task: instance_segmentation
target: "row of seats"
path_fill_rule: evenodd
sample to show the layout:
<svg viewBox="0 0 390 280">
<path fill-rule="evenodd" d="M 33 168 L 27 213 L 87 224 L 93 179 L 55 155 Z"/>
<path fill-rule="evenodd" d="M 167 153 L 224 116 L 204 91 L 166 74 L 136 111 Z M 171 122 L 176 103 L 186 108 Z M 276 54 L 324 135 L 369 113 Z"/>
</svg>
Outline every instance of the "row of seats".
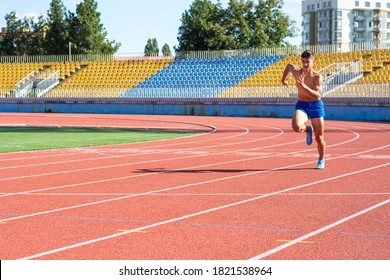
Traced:
<svg viewBox="0 0 390 280">
<path fill-rule="evenodd" d="M 55 97 L 59 95 L 68 94 L 71 92 L 70 97 L 77 97 L 80 93 L 88 92 L 88 94 L 83 96 L 91 97 L 90 89 L 102 89 L 97 92 L 97 96 L 102 96 L 102 94 L 106 93 L 108 97 L 118 96 L 127 89 L 136 85 L 155 74 L 160 70 L 170 64 L 171 60 L 167 59 L 158 61 L 150 60 L 118 61 L 86 61 L 81 63 L 80 67 L 81 69 L 74 75 L 64 81 L 57 87 L 46 95 L 50 97 Z M 87 88 L 87 91 L 82 90 Z"/>
<path fill-rule="evenodd" d="M 5 89 L 10 89 L 15 88 L 16 84 L 31 73 L 40 69 L 44 67 L 42 63 L 0 63 L 0 88 Z"/>
<path fill-rule="evenodd" d="M 199 59 L 181 59 L 177 60 L 148 79 L 128 90 L 123 96 L 129 96 L 146 97 L 149 91 L 145 91 L 144 96 L 141 93 L 143 89 L 153 89 L 157 95 L 173 97 L 182 97 L 180 90 L 167 90 L 164 88 L 174 88 L 178 89 L 182 88 L 185 96 L 190 95 L 195 88 L 200 88 L 207 92 L 208 95 L 215 96 L 219 94 L 228 88 L 237 84 L 258 72 L 280 60 L 283 56 L 265 56 L 261 57 L 233 58 Z"/>
<path fill-rule="evenodd" d="M 235 58 L 194 59 L 177 59 L 143 60 L 93 61 L 50 63 L 0 63 L 0 89 L 6 92 L 14 88 L 17 83 L 27 75 L 33 71 L 46 69 L 59 70 L 61 82 L 57 87 L 45 96 L 54 97 L 66 94 L 72 97 L 91 95 L 93 90 L 100 89 L 97 96 L 103 96 L 106 92 L 108 96 L 139 97 L 157 96 L 172 97 L 191 96 L 191 93 L 209 96 L 217 96 L 221 97 L 236 96 L 241 91 L 236 88 L 245 88 L 245 97 L 251 92 L 261 94 L 262 90 L 268 94 L 269 87 L 276 87 L 281 85 L 280 79 L 286 64 L 291 63 L 301 66 L 300 55 L 287 55 L 285 56 L 270 56 Z M 366 75 L 355 83 L 390 83 L 390 50 L 373 50 L 342 53 L 316 54 L 315 69 L 323 69 L 333 63 L 354 60 L 363 60 L 363 71 Z M 295 79 L 290 79 L 288 83 L 293 84 Z"/>
</svg>

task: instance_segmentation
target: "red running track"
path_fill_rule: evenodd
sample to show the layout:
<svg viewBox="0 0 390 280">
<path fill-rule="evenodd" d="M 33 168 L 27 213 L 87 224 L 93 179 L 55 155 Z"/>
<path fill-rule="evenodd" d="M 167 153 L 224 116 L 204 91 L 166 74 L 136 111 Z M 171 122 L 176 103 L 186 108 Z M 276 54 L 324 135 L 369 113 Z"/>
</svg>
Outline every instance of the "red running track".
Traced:
<svg viewBox="0 0 390 280">
<path fill-rule="evenodd" d="M 305 145 L 305 135 L 292 132 L 289 119 L 169 116 L 26 114 L 2 113 L 0 117 L 0 125 L 21 125 L 102 126 L 191 130 L 204 132 L 196 136 L 170 140 L 109 146 L 0 154 L 0 259 L 75 259 L 200 260 L 243 260 L 248 259 L 309 260 L 355 260 L 390 259 L 390 133 L 390 124 L 326 121 L 327 162 L 325 170 L 316 170 L 317 153 L 315 145 Z"/>
</svg>

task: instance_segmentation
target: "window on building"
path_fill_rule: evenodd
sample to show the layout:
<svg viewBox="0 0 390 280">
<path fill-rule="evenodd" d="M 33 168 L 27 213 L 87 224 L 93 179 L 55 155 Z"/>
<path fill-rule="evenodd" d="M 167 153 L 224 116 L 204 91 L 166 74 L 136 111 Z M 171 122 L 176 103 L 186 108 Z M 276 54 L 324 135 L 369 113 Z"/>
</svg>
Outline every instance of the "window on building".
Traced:
<svg viewBox="0 0 390 280">
<path fill-rule="evenodd" d="M 365 1 L 367 2 L 365 2 L 365 7 L 370 7 L 370 2 Z"/>
<path fill-rule="evenodd" d="M 376 2 L 376 8 L 381 8 L 381 3 L 380 2 Z"/>
<path fill-rule="evenodd" d="M 390 9 L 390 3 L 387 3 L 387 8 Z"/>
<path fill-rule="evenodd" d="M 363 34 L 355 33 L 354 36 L 355 34 L 355 38 L 360 39 L 365 39 L 365 35 Z"/>
<path fill-rule="evenodd" d="M 330 1 L 328 1 L 328 7 L 332 7 L 332 2 Z"/>
<path fill-rule="evenodd" d="M 319 17 L 320 19 L 324 19 L 328 18 L 328 11 L 321 11 L 323 12 L 319 12 Z"/>
<path fill-rule="evenodd" d="M 323 8 L 327 8 L 327 2 L 323 2 Z"/>
<path fill-rule="evenodd" d="M 359 7 L 359 1 L 355 1 L 355 7 Z"/>
<path fill-rule="evenodd" d="M 342 17 L 342 11 L 335 11 L 335 16 L 338 17 Z"/>
</svg>

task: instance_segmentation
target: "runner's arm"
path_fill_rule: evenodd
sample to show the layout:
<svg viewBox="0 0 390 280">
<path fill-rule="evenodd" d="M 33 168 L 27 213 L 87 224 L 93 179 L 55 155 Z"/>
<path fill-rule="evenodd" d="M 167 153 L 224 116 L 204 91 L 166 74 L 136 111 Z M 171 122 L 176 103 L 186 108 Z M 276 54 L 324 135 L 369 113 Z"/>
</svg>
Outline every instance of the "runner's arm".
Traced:
<svg viewBox="0 0 390 280">
<path fill-rule="evenodd" d="M 287 64 L 283 73 L 281 81 L 283 85 L 287 86 L 288 88 L 288 76 L 289 72 L 293 73 L 295 71 L 299 71 L 299 70 L 295 65 L 291 64 Z"/>
</svg>

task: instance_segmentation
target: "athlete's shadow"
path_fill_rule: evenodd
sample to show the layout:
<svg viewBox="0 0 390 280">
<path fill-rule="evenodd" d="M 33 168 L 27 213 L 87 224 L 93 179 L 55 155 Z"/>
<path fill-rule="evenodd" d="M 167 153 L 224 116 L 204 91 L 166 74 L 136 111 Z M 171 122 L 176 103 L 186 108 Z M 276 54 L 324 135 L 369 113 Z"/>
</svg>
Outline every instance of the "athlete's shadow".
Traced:
<svg viewBox="0 0 390 280">
<path fill-rule="evenodd" d="M 316 168 L 291 168 L 269 169 L 176 169 L 154 168 L 146 168 L 144 169 L 139 169 L 133 173 L 187 173 L 191 174 L 204 173 L 235 173 L 258 172 L 272 172 L 291 171 L 295 171 L 312 170 Z"/>
</svg>

